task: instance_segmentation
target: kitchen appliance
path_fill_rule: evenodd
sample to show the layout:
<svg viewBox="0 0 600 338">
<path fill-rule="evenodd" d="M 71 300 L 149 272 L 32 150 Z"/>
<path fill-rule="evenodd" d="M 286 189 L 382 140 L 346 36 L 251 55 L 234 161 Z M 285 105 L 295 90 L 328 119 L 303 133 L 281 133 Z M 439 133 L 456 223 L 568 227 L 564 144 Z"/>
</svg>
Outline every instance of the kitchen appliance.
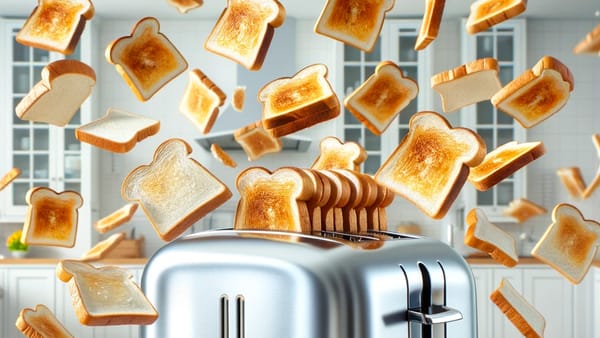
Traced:
<svg viewBox="0 0 600 338">
<path fill-rule="evenodd" d="M 159 313 L 159 319 L 153 324 L 142 328 L 142 338 L 182 337 L 241 338 L 319 338 L 476 337 L 476 303 L 474 281 L 470 268 L 463 258 L 444 243 L 427 238 L 384 231 L 373 231 L 366 234 L 356 234 L 322 231 L 311 235 L 276 231 L 223 229 L 189 235 L 166 245 L 148 261 L 142 279 L 142 288 Z"/>
</svg>

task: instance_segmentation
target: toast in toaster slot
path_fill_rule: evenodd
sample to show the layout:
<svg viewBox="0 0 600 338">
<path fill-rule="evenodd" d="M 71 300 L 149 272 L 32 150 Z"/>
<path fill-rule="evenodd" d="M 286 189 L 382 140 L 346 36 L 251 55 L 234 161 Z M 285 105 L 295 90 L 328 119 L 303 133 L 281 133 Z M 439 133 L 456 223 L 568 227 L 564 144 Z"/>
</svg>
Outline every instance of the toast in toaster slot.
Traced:
<svg viewBox="0 0 600 338">
<path fill-rule="evenodd" d="M 363 205 L 366 197 L 369 197 L 365 193 L 365 188 L 358 174 L 353 171 L 337 169 L 331 169 L 336 173 L 340 174 L 342 178 L 346 180 L 348 184 L 350 193 L 348 202 L 342 209 L 342 215 L 341 224 L 343 231 L 351 233 L 359 233 L 359 224 L 358 220 L 357 209 Z"/>
<path fill-rule="evenodd" d="M 365 214 L 367 229 L 376 231 L 380 230 L 379 215 L 379 209 L 380 207 L 386 199 L 388 189 L 381 185 L 376 183 L 373 178 L 373 182 L 375 183 L 375 199 L 371 204 L 366 206 L 365 210 Z M 392 195 L 393 198 L 393 192 Z"/>
<path fill-rule="evenodd" d="M 343 142 L 339 139 L 333 136 L 329 136 L 322 139 L 320 143 L 320 154 L 310 168 L 319 170 L 336 169 L 345 169 L 357 171 L 360 171 L 360 166 L 367 158 L 366 150 L 359 144 L 353 141 Z"/>
<path fill-rule="evenodd" d="M 73 336 L 56 317 L 52 311 L 46 306 L 42 304 L 37 304 L 34 309 L 26 308 L 21 310 L 15 324 L 18 330 L 27 337 L 35 338 L 36 337 L 73 338 Z"/>
<path fill-rule="evenodd" d="M 561 182 L 566 189 L 569 195 L 574 198 L 579 199 L 583 198 L 584 191 L 586 191 L 586 187 L 581 171 L 579 167 L 570 167 L 566 168 L 559 168 L 556 172 Z"/>
<path fill-rule="evenodd" d="M 378 216 L 378 222 L 379 230 L 382 231 L 386 231 L 388 227 L 387 224 L 388 224 L 387 219 L 387 213 L 386 209 L 393 201 L 395 197 L 395 193 L 390 189 L 389 188 L 385 188 L 386 191 L 385 198 L 381 203 L 377 209 Z"/>
<path fill-rule="evenodd" d="M 320 213 L 318 217 L 315 217 L 315 213 L 317 213 L 321 205 L 324 204 L 329 197 L 324 195 L 330 193 L 330 187 L 326 193 L 323 180 L 316 174 L 316 172 L 309 169 L 297 168 L 289 167 L 292 169 L 298 170 L 301 174 L 306 176 L 312 184 L 313 195 L 310 198 L 306 203 L 310 223 L 312 232 L 320 230 Z"/>
<path fill-rule="evenodd" d="M 311 173 L 315 176 L 314 177 L 320 181 L 322 187 L 321 198 L 316 202 L 315 207 L 311 210 L 309 210 L 310 213 L 312 229 L 317 232 L 323 230 L 325 230 L 326 226 L 325 215 L 326 211 L 335 203 L 335 194 L 337 194 L 337 191 L 332 191 L 333 187 L 332 188 L 331 182 L 328 178 L 317 170 L 311 169 L 306 169 Z"/>
<path fill-rule="evenodd" d="M 336 191 L 337 202 L 328 209 L 321 209 L 325 214 L 324 223 L 325 221 L 325 229 L 329 231 L 345 232 L 343 214 L 342 209 L 350 202 L 351 192 L 350 182 L 342 175 L 331 170 L 321 170 L 320 172 L 329 179 L 332 186 L 332 192 Z"/>
<path fill-rule="evenodd" d="M 358 229 L 359 233 L 366 233 L 369 231 L 369 227 L 367 213 L 367 209 L 371 207 L 376 201 L 378 196 L 378 189 L 377 184 L 371 176 L 363 173 L 359 173 L 358 176 L 361 182 L 363 191 L 363 199 L 360 205 L 356 206 L 356 210 L 358 225 Z"/>
</svg>

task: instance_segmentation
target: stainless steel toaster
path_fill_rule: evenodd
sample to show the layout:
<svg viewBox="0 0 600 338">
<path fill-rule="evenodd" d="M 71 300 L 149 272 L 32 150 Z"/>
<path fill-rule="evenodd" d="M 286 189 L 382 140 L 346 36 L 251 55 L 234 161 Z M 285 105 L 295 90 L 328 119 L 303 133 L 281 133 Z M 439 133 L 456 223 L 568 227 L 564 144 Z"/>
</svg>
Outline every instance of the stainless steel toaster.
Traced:
<svg viewBox="0 0 600 338">
<path fill-rule="evenodd" d="M 158 321 L 142 328 L 142 338 L 192 337 L 229 338 L 319 338 L 476 337 L 476 305 L 474 281 L 470 268 L 463 258 L 444 243 L 423 237 L 403 235 L 384 231 L 374 231 L 367 234 L 352 234 L 322 231 L 313 235 L 273 231 L 223 229 L 189 235 L 168 244 L 151 257 L 142 276 L 142 288 L 159 313 Z"/>
</svg>

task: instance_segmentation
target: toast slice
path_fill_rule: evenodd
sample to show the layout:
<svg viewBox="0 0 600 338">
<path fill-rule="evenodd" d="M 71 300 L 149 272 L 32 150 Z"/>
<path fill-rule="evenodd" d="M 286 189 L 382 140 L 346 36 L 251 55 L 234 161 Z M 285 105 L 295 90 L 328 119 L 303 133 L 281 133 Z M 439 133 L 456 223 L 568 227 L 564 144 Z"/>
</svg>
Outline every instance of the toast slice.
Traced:
<svg viewBox="0 0 600 338">
<path fill-rule="evenodd" d="M 580 199 L 584 198 L 583 194 L 586 189 L 585 183 L 579 167 L 570 167 L 566 168 L 560 168 L 557 170 L 557 174 L 560 180 L 565 187 L 569 195 L 574 198 Z"/>
<path fill-rule="evenodd" d="M 593 193 L 600 185 L 600 166 L 597 170 L 596 174 L 592 181 L 588 186 L 586 186 L 581 196 L 584 200 L 585 199 L 589 198 Z"/>
<path fill-rule="evenodd" d="M 90 0 L 37 0 L 38 4 L 28 18 L 21 29 L 16 36 L 16 41 L 23 45 L 61 53 L 67 55 L 71 54 L 75 49 L 84 30 L 86 22 L 92 19 L 95 12 L 95 8 Z"/>
<path fill-rule="evenodd" d="M 383 61 L 377 65 L 374 73 L 360 86 L 356 89 L 348 96 L 344 99 L 344 106 L 375 135 L 380 135 L 387 129 L 390 124 L 411 101 L 417 96 L 419 89 L 417 82 L 410 78 L 405 77 L 401 69 L 393 61 Z"/>
<path fill-rule="evenodd" d="M 160 129 L 160 121 L 148 118 L 142 115 L 132 113 L 116 109 L 110 108 L 105 115 L 101 118 L 81 126 L 75 129 L 75 136 L 80 141 L 111 152 L 122 153 L 129 152 L 139 142 L 158 133 Z"/>
<path fill-rule="evenodd" d="M 574 87 L 574 80 L 569 68 L 555 58 L 544 55 L 532 69 L 526 71 L 506 85 L 491 98 L 492 105 L 511 116 L 524 128 L 530 128 L 540 123 L 559 111 L 567 102 Z"/>
<path fill-rule="evenodd" d="M 414 49 L 417 50 L 423 50 L 432 42 L 437 38 L 441 22 L 445 5 L 445 0 L 427 0 L 425 11 L 420 29 L 416 41 Z"/>
<path fill-rule="evenodd" d="M 274 136 L 263 128 L 262 121 L 259 120 L 246 126 L 239 128 L 234 131 L 234 139 L 242 148 L 248 157 L 248 161 L 253 161 L 258 159 L 267 154 L 280 152 L 282 150 L 283 144 L 279 138 Z"/>
<path fill-rule="evenodd" d="M 382 28 L 385 16 L 394 6 L 396 0 L 359 1 L 327 0 L 322 10 L 314 29 L 316 33 L 335 39 L 345 44 L 362 50 L 366 52 L 372 51 Z"/>
<path fill-rule="evenodd" d="M 163 87 L 187 69 L 189 65 L 183 56 L 166 36 L 160 32 L 160 23 L 155 17 L 145 17 L 137 22 L 132 29 L 131 35 L 118 38 L 109 44 L 105 51 L 106 60 L 111 64 L 115 65 L 117 71 L 139 100 L 143 102 L 148 100 L 152 97 Z"/>
<path fill-rule="evenodd" d="M 540 215 L 547 213 L 547 210 L 543 206 L 539 205 L 529 199 L 523 198 L 512 200 L 509 204 L 503 211 L 504 215 L 514 218 L 518 223 L 522 223 L 531 218 Z"/>
<path fill-rule="evenodd" d="M 600 52 L 600 23 L 595 28 L 586 35 L 573 49 L 573 54 L 587 54 L 598 55 Z"/>
<path fill-rule="evenodd" d="M 490 294 L 490 299 L 521 333 L 524 337 L 531 338 L 541 338 L 544 336 L 545 324 L 545 319 L 510 283 L 507 279 L 502 278 L 498 288 Z"/>
<path fill-rule="evenodd" d="M 467 215 L 466 222 L 468 227 L 465 233 L 464 243 L 469 246 L 480 250 L 489 254 L 495 260 L 508 267 L 514 267 L 518 261 L 518 257 L 516 241 L 512 235 L 490 222 L 484 212 L 478 208 L 473 208 Z"/>
<path fill-rule="evenodd" d="M 18 330 L 25 336 L 31 338 L 45 337 L 62 338 L 73 338 L 73 336 L 56 317 L 52 311 L 46 306 L 42 304 L 37 304 L 34 309 L 29 308 L 25 308 L 21 310 L 15 324 Z"/>
<path fill-rule="evenodd" d="M 94 223 L 94 228 L 100 233 L 105 233 L 118 227 L 130 221 L 133 216 L 138 208 L 139 203 L 128 203 L 112 213 L 106 216 Z"/>
<path fill-rule="evenodd" d="M 165 241 L 171 241 L 208 213 L 227 201 L 233 195 L 228 187 L 202 165 L 188 156 L 192 150 L 191 146 L 183 140 L 174 138 L 166 140 L 156 149 L 152 162 L 148 165 L 141 165 L 131 171 L 125 178 L 122 184 L 121 191 L 122 197 L 127 201 L 139 203 L 142 209 L 161 239 Z"/>
<path fill-rule="evenodd" d="M 227 95 L 202 72 L 198 69 L 193 69 L 189 74 L 189 81 L 183 97 L 178 108 L 203 134 L 207 134 L 211 129 L 219 114 L 219 107 L 223 105 Z"/>
<path fill-rule="evenodd" d="M 435 74 L 431 79 L 431 87 L 441 96 L 443 111 L 447 113 L 481 101 L 488 100 L 502 88 L 498 75 L 499 71 L 499 66 L 497 60 L 493 58 L 482 58 L 460 66 L 456 68 Z"/>
<path fill-rule="evenodd" d="M 75 260 L 61 260 L 58 264 L 56 270 L 57 277 L 63 282 L 68 283 L 74 310 L 80 323 L 84 325 L 94 326 L 115 325 L 150 325 L 158 318 L 158 313 L 139 287 L 133 280 L 131 274 L 125 269 L 115 266 L 104 266 L 97 268 L 91 264 Z"/>
<path fill-rule="evenodd" d="M 485 191 L 491 188 L 523 167 L 545 154 L 546 151 L 543 142 L 531 142 L 519 143 L 516 141 L 511 141 L 500 146 L 486 155 L 482 163 L 475 167 L 471 168 L 468 180 L 477 189 L 481 191 Z"/>
<path fill-rule="evenodd" d="M 592 220 L 584 219 L 582 214 L 577 207 L 564 203 L 560 203 L 554 207 L 552 215 L 552 223 L 532 250 L 531 254 L 552 267 L 574 284 L 580 283 L 587 273 L 595 256 L 600 240 L 600 223 Z"/>
<path fill-rule="evenodd" d="M 593 134 L 592 137 L 592 141 L 594 144 L 595 150 L 596 148 L 598 158 L 600 159 L 600 134 Z"/>
<path fill-rule="evenodd" d="M 1 191 L 5 188 L 21 174 L 21 170 L 17 167 L 13 167 L 5 174 L 0 179 L 0 191 Z"/>
<path fill-rule="evenodd" d="M 409 125 L 409 132 L 376 173 L 374 177 L 377 183 L 385 186 L 414 204 L 428 216 L 435 219 L 443 218 L 458 195 L 468 177 L 470 168 L 479 165 L 484 158 L 486 151 L 485 142 L 473 131 L 463 128 L 452 128 L 446 119 L 438 113 L 425 111 L 417 113 L 411 118 Z"/>
<path fill-rule="evenodd" d="M 472 3 L 470 7 L 470 13 L 466 25 L 466 29 L 469 34 L 475 34 L 486 30 L 493 26 L 509 19 L 517 16 L 526 10 L 527 0 L 506 0 L 502 1 L 494 0 L 479 0 Z"/>
<path fill-rule="evenodd" d="M 239 112 L 243 111 L 244 104 L 245 102 L 246 90 L 246 86 L 237 86 L 234 90 L 232 97 L 232 102 L 231 102 L 233 109 Z"/>
<path fill-rule="evenodd" d="M 78 192 L 68 190 L 58 193 L 51 189 L 46 187 L 34 187 L 29 190 L 26 196 L 26 201 L 28 205 L 22 235 L 21 241 L 26 244 L 31 245 L 50 246 L 67 247 L 71 248 L 75 245 L 78 223 L 78 210 L 83 204 L 83 200 L 81 196 Z"/>
<path fill-rule="evenodd" d="M 271 43 L 276 28 L 284 23 L 286 16 L 285 9 L 279 1 L 275 0 L 227 0 L 227 6 L 221 14 L 203 45 L 206 50 L 229 59 L 243 66 L 249 70 L 257 71 L 261 68 Z"/>
<path fill-rule="evenodd" d="M 367 152 L 360 144 L 351 141 L 347 142 L 343 142 L 337 138 L 332 136 L 328 136 L 321 140 L 320 145 L 320 154 L 312 165 L 311 169 L 323 170 L 332 169 L 346 169 L 359 172 L 361 164 L 367 159 Z"/>
<path fill-rule="evenodd" d="M 99 242 L 93 247 L 86 252 L 80 259 L 80 261 L 85 262 L 96 261 L 105 258 L 107 254 L 119 244 L 125 237 L 125 232 L 117 233 L 110 236 L 104 240 Z"/>
<path fill-rule="evenodd" d="M 167 0 L 167 3 L 172 6 L 176 8 L 181 14 L 185 14 L 189 12 L 191 10 L 202 6 L 203 4 L 203 0 Z"/>
<path fill-rule="evenodd" d="M 225 165 L 233 168 L 237 167 L 237 164 L 235 160 L 224 150 L 223 150 L 221 146 L 215 143 L 214 143 L 210 145 L 210 150 L 214 158 L 218 160 Z"/>
<path fill-rule="evenodd" d="M 65 126 L 72 118 L 83 103 L 91 94 L 92 90 L 96 83 L 96 76 L 94 70 L 86 64 L 76 60 L 56 60 L 42 68 L 40 81 L 34 85 L 26 96 L 22 98 L 15 108 L 16 114 L 20 119 L 36 122 L 47 123 L 61 127 Z"/>
</svg>

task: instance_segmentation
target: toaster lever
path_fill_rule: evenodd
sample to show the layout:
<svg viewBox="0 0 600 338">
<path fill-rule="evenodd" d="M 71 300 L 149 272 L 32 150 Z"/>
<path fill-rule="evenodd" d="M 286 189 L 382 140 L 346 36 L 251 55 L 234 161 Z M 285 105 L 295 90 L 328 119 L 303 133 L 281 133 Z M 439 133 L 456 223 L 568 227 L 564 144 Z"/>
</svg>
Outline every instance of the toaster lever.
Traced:
<svg viewBox="0 0 600 338">
<path fill-rule="evenodd" d="M 412 321 L 416 321 L 421 323 L 425 325 L 428 325 L 444 323 L 462 319 L 462 313 L 458 310 L 441 305 L 432 305 L 424 309 L 426 312 L 415 309 L 408 310 L 408 319 Z"/>
</svg>

